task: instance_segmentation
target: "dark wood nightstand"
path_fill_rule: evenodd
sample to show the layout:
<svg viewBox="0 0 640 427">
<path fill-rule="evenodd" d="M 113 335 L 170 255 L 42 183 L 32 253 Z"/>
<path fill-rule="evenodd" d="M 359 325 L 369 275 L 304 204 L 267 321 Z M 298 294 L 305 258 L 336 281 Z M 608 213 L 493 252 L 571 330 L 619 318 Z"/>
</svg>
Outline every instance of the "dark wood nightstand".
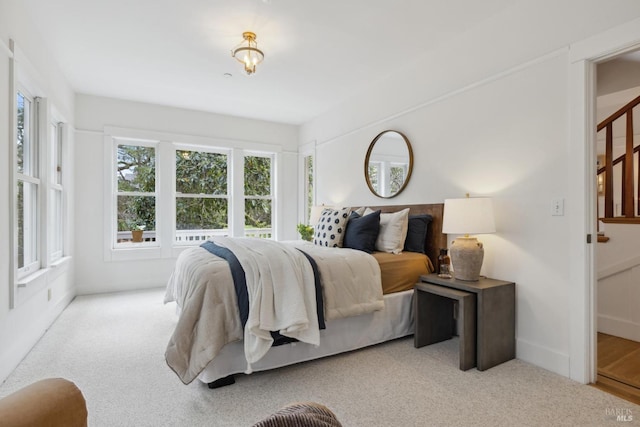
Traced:
<svg viewBox="0 0 640 427">
<path fill-rule="evenodd" d="M 414 340 L 417 347 L 449 339 L 453 328 L 453 301 L 459 301 L 459 315 L 462 326 L 459 332 L 461 344 L 461 353 L 460 368 L 464 370 L 469 369 L 471 336 L 475 335 L 475 360 L 478 370 L 483 371 L 504 362 L 515 358 L 515 283 L 487 278 L 483 278 L 475 282 L 441 278 L 436 274 L 420 276 L 421 283 L 416 284 L 414 304 L 416 324 Z M 469 309 L 474 304 L 474 310 Z"/>
</svg>

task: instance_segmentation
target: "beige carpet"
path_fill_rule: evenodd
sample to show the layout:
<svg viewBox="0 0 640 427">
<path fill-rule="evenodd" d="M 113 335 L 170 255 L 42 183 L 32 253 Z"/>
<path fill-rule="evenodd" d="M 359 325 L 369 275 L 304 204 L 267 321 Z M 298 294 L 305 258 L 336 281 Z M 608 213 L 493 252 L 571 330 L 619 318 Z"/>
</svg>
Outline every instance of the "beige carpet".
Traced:
<svg viewBox="0 0 640 427">
<path fill-rule="evenodd" d="M 415 350 L 411 337 L 346 354 L 268 372 L 239 377 L 235 385 L 211 391 L 199 381 L 185 387 L 164 362 L 164 349 L 175 324 L 174 305 L 162 305 L 163 289 L 146 291 L 79 297 L 69 306 L 31 352 L 0 388 L 1 397 L 29 383 L 47 377 L 64 377 L 76 382 L 88 401 L 89 426 L 249 426 L 292 401 L 310 400 L 321 403 L 333 410 L 344 426 L 601 426 L 640 425 L 640 407 L 588 386 L 583 385 L 518 360 L 511 361 L 483 372 L 458 370 L 457 341 L 453 340 Z M 633 415 L 631 422 L 616 421 L 615 412 Z"/>
</svg>

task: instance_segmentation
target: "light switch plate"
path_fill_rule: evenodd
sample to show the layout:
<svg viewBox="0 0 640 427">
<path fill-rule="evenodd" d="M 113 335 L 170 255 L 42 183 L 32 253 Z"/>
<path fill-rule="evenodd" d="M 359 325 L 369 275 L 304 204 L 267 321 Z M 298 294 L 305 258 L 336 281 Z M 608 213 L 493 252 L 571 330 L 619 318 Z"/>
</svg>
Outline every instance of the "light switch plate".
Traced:
<svg viewBox="0 0 640 427">
<path fill-rule="evenodd" d="M 564 199 L 562 198 L 556 198 L 552 200 L 552 216 L 563 216 L 564 214 Z"/>
</svg>

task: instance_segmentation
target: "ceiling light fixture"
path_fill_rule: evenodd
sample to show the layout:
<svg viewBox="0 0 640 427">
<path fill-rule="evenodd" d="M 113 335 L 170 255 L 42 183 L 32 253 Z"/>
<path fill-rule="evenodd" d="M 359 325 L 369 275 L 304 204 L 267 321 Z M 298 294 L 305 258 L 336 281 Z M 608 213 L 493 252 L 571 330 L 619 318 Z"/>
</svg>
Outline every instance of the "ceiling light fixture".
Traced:
<svg viewBox="0 0 640 427">
<path fill-rule="evenodd" d="M 244 69 L 248 76 L 256 72 L 256 65 L 262 62 L 264 58 L 264 53 L 257 48 L 256 34 L 248 31 L 243 33 L 243 39 L 245 40 L 232 50 L 232 57 L 244 65 Z"/>
</svg>

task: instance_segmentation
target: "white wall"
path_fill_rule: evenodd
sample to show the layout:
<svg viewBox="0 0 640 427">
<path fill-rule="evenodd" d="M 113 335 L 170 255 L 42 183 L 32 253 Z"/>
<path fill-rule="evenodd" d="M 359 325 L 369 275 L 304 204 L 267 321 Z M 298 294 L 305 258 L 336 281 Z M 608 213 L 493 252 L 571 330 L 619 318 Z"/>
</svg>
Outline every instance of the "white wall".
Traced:
<svg viewBox="0 0 640 427">
<path fill-rule="evenodd" d="M 73 126 L 74 95 L 59 71 L 54 59 L 50 57 L 38 32 L 31 27 L 31 22 L 22 2 L 7 0 L 0 0 L 0 71 L 0 142 L 0 238 L 0 381 L 3 381 L 28 352 L 54 320 L 75 295 L 73 271 L 73 262 L 67 264 L 65 269 L 56 275 L 49 275 L 47 287 L 37 292 L 15 309 L 9 309 L 10 285 L 12 287 L 9 261 L 12 256 L 9 244 L 14 232 L 10 227 L 10 209 L 9 186 L 12 180 L 9 174 L 10 169 L 9 148 L 13 141 L 9 141 L 9 106 L 14 104 L 14 94 L 9 92 L 10 82 L 8 73 L 11 54 L 8 48 L 10 39 L 13 39 L 20 50 L 24 66 L 31 68 L 34 73 L 31 77 L 45 96 L 52 102 L 64 117 L 67 123 Z M 52 293 L 51 301 L 46 297 L 49 288 Z M 73 247 L 68 247 L 69 252 L 73 251 Z M 70 197 L 74 193 L 70 187 Z"/>
<path fill-rule="evenodd" d="M 637 243 L 640 239 L 640 229 L 639 225 L 614 224 L 604 224 L 603 230 L 610 239 L 607 243 L 601 243 L 597 245 L 598 297 L 598 331 L 640 342 L 640 286 L 640 248 Z"/>
<path fill-rule="evenodd" d="M 105 261 L 104 252 L 105 245 L 103 227 L 106 208 L 103 202 L 104 174 L 104 130 L 105 126 L 199 137 L 214 140 L 232 140 L 241 143 L 277 145 L 281 147 L 280 164 L 281 175 L 277 187 L 283 197 L 277 224 L 280 229 L 279 237 L 286 239 L 296 239 L 297 200 L 294 196 L 297 191 L 297 154 L 298 128 L 294 126 L 134 102 L 79 94 L 76 98 L 76 197 L 76 228 L 77 265 L 76 274 L 79 295 L 162 286 L 166 284 L 175 262 L 174 258 L 127 261 Z"/>
<path fill-rule="evenodd" d="M 583 170 L 585 166 L 570 156 L 570 97 L 573 87 L 570 79 L 571 43 L 640 16 L 640 5 L 627 2 L 558 2 L 546 9 L 539 4 L 518 4 L 478 30 L 451 41 L 448 46 L 424 56 L 411 68 L 407 68 L 303 126 L 301 130 L 301 143 L 317 142 L 317 202 L 341 205 L 381 204 L 368 192 L 361 168 L 351 166 L 363 163 L 368 143 L 381 129 L 395 129 L 406 133 L 414 148 L 415 166 L 411 182 L 401 195 L 391 200 L 390 204 L 437 203 L 451 197 L 487 195 L 494 198 L 498 233 L 480 237 L 485 244 L 484 275 L 517 282 L 517 357 L 558 373 L 584 381 L 583 373 L 571 365 L 572 343 L 583 340 L 571 336 L 574 326 L 569 309 L 573 291 L 584 285 L 571 282 L 586 272 L 585 243 L 574 242 L 576 236 L 584 242 L 583 231 L 576 228 L 585 218 L 584 195 L 571 192 L 577 182 L 584 191 L 584 179 L 571 176 L 568 172 Z M 553 198 L 564 198 L 565 216 L 550 216 Z"/>
</svg>

